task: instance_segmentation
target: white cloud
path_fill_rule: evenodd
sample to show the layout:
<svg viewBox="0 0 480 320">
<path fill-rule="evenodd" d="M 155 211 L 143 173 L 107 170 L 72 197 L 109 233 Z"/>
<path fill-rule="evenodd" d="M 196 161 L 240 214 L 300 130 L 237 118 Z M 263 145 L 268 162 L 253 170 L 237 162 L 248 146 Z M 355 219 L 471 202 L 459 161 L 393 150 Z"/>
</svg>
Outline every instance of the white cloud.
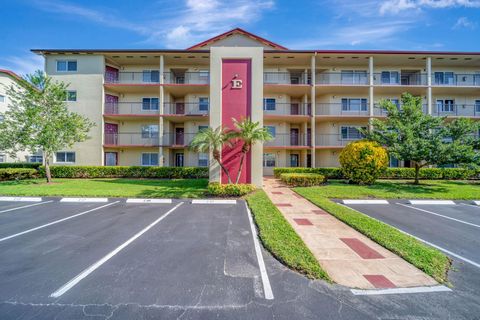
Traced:
<svg viewBox="0 0 480 320">
<path fill-rule="evenodd" d="M 467 17 L 460 17 L 456 22 L 452 28 L 455 29 L 460 29 L 464 28 L 469 29 L 476 29 L 477 25 L 477 23 L 468 19 Z"/>
<path fill-rule="evenodd" d="M 396 14 L 410 10 L 418 11 L 422 9 L 429 8 L 437 9 L 448 8 L 462 7 L 471 8 L 480 8 L 480 0 L 386 0 L 381 3 L 379 7 L 379 11 L 381 15 L 388 14 Z"/>
<path fill-rule="evenodd" d="M 0 60 L 0 69 L 5 69 L 10 70 L 21 76 L 32 73 L 37 70 L 44 70 L 44 61 L 43 57 L 31 53 L 27 55 L 21 56 L 13 56 L 5 57 Z"/>
</svg>

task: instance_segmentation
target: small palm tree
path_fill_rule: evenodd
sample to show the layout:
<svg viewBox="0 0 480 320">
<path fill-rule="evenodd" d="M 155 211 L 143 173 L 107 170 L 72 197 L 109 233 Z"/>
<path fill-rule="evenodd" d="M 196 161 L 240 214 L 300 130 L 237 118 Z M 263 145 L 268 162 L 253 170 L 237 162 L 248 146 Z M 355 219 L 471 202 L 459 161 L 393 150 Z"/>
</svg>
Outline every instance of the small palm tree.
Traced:
<svg viewBox="0 0 480 320">
<path fill-rule="evenodd" d="M 207 153 L 211 150 L 213 157 L 218 163 L 223 171 L 226 175 L 228 179 L 228 183 L 232 183 L 230 175 L 228 170 L 226 169 L 221 160 L 221 151 L 222 147 L 226 145 L 230 145 L 230 136 L 224 128 L 220 127 L 213 129 L 209 127 L 198 132 L 195 136 L 190 144 L 190 148 L 196 152 Z"/>
<path fill-rule="evenodd" d="M 268 141 L 274 138 L 272 136 L 265 127 L 260 127 L 260 122 L 254 122 L 249 118 L 245 118 L 240 121 L 232 119 L 236 130 L 231 131 L 228 135 L 232 139 L 243 142 L 242 151 L 241 149 L 242 154 L 240 164 L 235 183 L 238 184 L 244 164 L 244 160 L 251 148 L 255 143 Z"/>
</svg>

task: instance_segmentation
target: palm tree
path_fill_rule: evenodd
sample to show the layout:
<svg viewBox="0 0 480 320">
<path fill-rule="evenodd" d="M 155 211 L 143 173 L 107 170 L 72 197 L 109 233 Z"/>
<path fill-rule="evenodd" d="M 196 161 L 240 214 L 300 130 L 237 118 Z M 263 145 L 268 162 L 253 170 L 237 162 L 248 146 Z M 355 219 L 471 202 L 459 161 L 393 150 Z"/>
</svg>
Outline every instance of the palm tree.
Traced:
<svg viewBox="0 0 480 320">
<path fill-rule="evenodd" d="M 230 137 L 226 130 L 220 126 L 215 129 L 210 128 L 210 127 L 202 130 L 197 133 L 190 144 L 190 148 L 196 152 L 207 153 L 211 150 L 213 157 L 218 163 L 223 171 L 226 175 L 228 179 L 228 183 L 232 183 L 230 175 L 228 170 L 226 169 L 221 160 L 221 150 L 224 145 L 230 145 Z"/>
<path fill-rule="evenodd" d="M 260 122 L 253 122 L 250 118 L 246 118 L 239 121 L 232 118 L 236 130 L 231 131 L 228 135 L 231 139 L 235 139 L 244 143 L 241 150 L 242 154 L 240 164 L 235 183 L 238 184 L 241 174 L 243 168 L 244 160 L 247 154 L 255 143 L 269 141 L 273 138 L 266 128 L 260 126 Z"/>
</svg>

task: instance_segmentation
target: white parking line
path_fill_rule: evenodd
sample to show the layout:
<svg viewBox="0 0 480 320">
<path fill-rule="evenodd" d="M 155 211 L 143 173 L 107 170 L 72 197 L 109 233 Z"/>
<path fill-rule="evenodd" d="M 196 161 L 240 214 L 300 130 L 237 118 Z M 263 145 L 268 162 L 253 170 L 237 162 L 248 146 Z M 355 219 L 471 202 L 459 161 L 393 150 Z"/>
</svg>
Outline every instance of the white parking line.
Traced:
<svg viewBox="0 0 480 320">
<path fill-rule="evenodd" d="M 235 204 L 238 202 L 235 200 L 223 200 L 205 199 L 201 199 L 197 200 L 192 200 L 192 204 Z"/>
<path fill-rule="evenodd" d="M 450 200 L 408 200 L 409 203 L 413 205 L 455 205 L 455 202 Z"/>
<path fill-rule="evenodd" d="M 53 200 L 49 200 L 51 201 L 48 201 L 32 204 L 18 207 L 7 209 L 0 211 L 0 213 L 3 213 L 17 210 L 26 208 L 40 205 L 53 202 Z"/>
<path fill-rule="evenodd" d="M 460 203 L 460 205 L 468 206 L 473 207 L 479 209 L 480 209 L 480 206 L 479 205 L 464 203 Z"/>
<path fill-rule="evenodd" d="M 375 289 L 368 290 L 356 289 L 351 289 L 351 292 L 355 295 L 379 295 L 398 294 L 402 294 L 421 293 L 444 292 L 449 292 L 453 290 L 443 285 L 437 286 L 423 287 L 401 288 Z"/>
<path fill-rule="evenodd" d="M 480 201 L 473 201 L 474 204 L 478 206 L 480 206 Z"/>
<path fill-rule="evenodd" d="M 388 204 L 390 203 L 386 200 L 343 200 L 343 204 Z"/>
<path fill-rule="evenodd" d="M 126 203 L 144 203 L 161 204 L 170 204 L 172 203 L 172 199 L 141 199 L 135 198 L 137 199 L 128 199 L 127 198 Z"/>
<path fill-rule="evenodd" d="M 41 202 L 43 198 L 39 197 L 0 197 L 0 201 L 24 202 Z"/>
<path fill-rule="evenodd" d="M 407 205 L 399 203 L 396 204 L 399 205 L 406 207 L 423 212 L 437 216 L 464 224 L 472 226 L 478 228 L 480 228 L 480 225 L 475 224 L 458 219 L 447 216 L 433 212 L 428 210 L 422 209 Z"/>
<path fill-rule="evenodd" d="M 262 280 L 263 287 L 264 289 L 265 299 L 270 300 L 274 299 L 273 292 L 270 283 L 268 275 L 263 257 L 257 235 L 255 226 L 254 225 L 251 213 L 247 203 L 245 202 L 246 209 L 247 211 L 251 229 L 254 243 L 254 246 L 258 262 Z"/>
<path fill-rule="evenodd" d="M 0 242 L 6 241 L 7 240 L 13 238 L 32 232 L 52 225 L 57 224 L 62 222 L 82 215 L 101 209 L 112 205 L 120 202 L 121 201 L 118 201 L 111 203 L 86 211 L 61 219 L 33 228 L 2 238 L 0 238 Z"/>
<path fill-rule="evenodd" d="M 108 202 L 108 198 L 63 198 L 59 201 L 62 202 L 68 202 L 68 203 L 72 202 L 91 203 L 103 203 Z"/>
<path fill-rule="evenodd" d="M 163 215 L 159 218 L 143 229 L 136 234 L 121 245 L 93 264 L 72 279 L 64 285 L 50 295 L 50 297 L 54 298 L 58 298 L 77 284 L 83 279 L 93 272 L 131 243 L 141 236 L 146 232 L 157 224 L 165 218 L 181 205 L 184 203 L 180 202 L 174 207 L 168 211 Z"/>
</svg>

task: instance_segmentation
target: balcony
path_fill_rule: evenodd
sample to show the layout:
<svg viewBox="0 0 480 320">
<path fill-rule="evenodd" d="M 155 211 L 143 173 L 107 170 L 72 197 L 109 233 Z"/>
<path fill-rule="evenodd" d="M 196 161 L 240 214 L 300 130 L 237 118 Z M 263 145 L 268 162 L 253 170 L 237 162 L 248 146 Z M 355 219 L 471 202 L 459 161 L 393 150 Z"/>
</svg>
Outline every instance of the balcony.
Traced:
<svg viewBox="0 0 480 320">
<path fill-rule="evenodd" d="M 172 102 L 164 104 L 164 115 L 187 116 L 207 116 L 209 113 L 209 102 Z"/>
<path fill-rule="evenodd" d="M 113 74 L 109 72 L 105 73 L 105 83 L 114 84 L 160 84 L 160 74 L 159 70 L 145 70 L 147 71 L 133 72 L 123 71 Z M 186 85 L 209 85 L 209 72 L 184 72 L 180 73 L 168 72 L 163 73 L 163 79 L 165 84 Z"/>
<path fill-rule="evenodd" d="M 291 134 L 287 133 L 285 134 L 276 134 L 273 140 L 268 141 L 264 143 L 264 147 L 268 147 L 273 148 L 277 147 L 282 148 L 294 148 L 292 149 L 301 148 L 308 148 L 311 144 L 311 140 L 309 135 L 305 134 Z"/>
<path fill-rule="evenodd" d="M 432 115 L 441 116 L 467 117 L 480 117 L 480 104 L 448 104 L 441 106 L 439 105 L 433 106 Z"/>
<path fill-rule="evenodd" d="M 187 85 L 209 85 L 210 79 L 209 72 L 203 71 L 198 72 L 164 72 L 164 84 Z"/>
<path fill-rule="evenodd" d="M 278 103 L 276 102 L 272 103 L 264 102 L 264 106 L 263 110 L 265 116 L 271 117 L 280 116 L 280 117 L 287 116 L 309 116 L 311 113 L 311 104 L 305 103 L 294 102 L 288 103 Z"/>
<path fill-rule="evenodd" d="M 356 72 L 324 72 L 316 74 L 316 85 L 333 85 L 364 86 L 369 84 L 368 72 L 364 71 L 360 71 Z"/>
<path fill-rule="evenodd" d="M 158 103 L 155 104 L 139 102 L 105 102 L 105 110 L 104 115 L 119 115 L 142 116 L 159 116 L 159 107 Z"/>
<path fill-rule="evenodd" d="M 382 117 L 387 116 L 387 111 L 378 104 L 374 104 L 374 116 L 378 116 Z M 428 113 L 428 108 L 427 104 L 422 104 L 422 110 L 424 114 Z M 400 109 L 402 108 L 401 104 L 397 104 L 397 108 Z"/>
<path fill-rule="evenodd" d="M 179 132 L 175 133 L 165 133 L 161 136 L 157 133 L 105 133 L 104 146 L 107 147 L 158 147 L 162 146 L 177 147 L 184 147 L 190 144 L 196 133 L 182 133 Z"/>
<path fill-rule="evenodd" d="M 366 100 L 362 101 L 359 100 L 358 103 L 348 103 L 350 104 L 342 103 L 316 103 L 316 115 L 327 116 L 369 116 L 368 106 L 368 102 Z"/>
<path fill-rule="evenodd" d="M 416 72 L 382 72 L 380 73 L 374 73 L 373 81 L 374 85 L 381 86 L 427 86 L 427 74 Z"/>
<path fill-rule="evenodd" d="M 317 134 L 315 144 L 316 142 L 316 147 L 323 148 L 340 148 L 345 146 L 349 143 L 353 141 L 359 140 L 363 138 L 359 133 L 359 135 L 351 136 L 347 136 L 340 134 Z"/>
<path fill-rule="evenodd" d="M 265 85 L 310 85 L 310 80 L 307 73 L 303 72 L 304 73 L 281 72 L 264 72 L 264 78 L 263 80 Z"/>
<path fill-rule="evenodd" d="M 480 73 L 462 74 L 458 74 L 451 72 L 434 72 L 432 75 L 432 86 L 441 87 L 480 87 Z"/>
</svg>

